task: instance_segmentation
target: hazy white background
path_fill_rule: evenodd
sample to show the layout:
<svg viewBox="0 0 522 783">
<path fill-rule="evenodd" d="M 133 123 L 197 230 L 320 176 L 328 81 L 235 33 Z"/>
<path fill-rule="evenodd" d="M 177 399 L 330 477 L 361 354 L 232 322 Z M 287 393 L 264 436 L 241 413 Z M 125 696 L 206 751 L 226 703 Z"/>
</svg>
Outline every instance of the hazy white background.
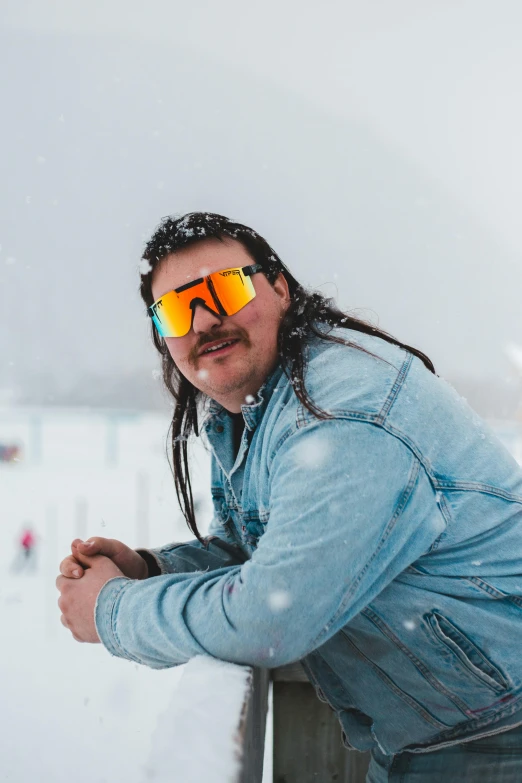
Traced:
<svg viewBox="0 0 522 783">
<path fill-rule="evenodd" d="M 70 539 L 80 532 L 117 536 L 134 545 L 185 537 L 163 451 L 169 408 L 153 375 L 156 363 L 138 290 L 138 266 L 144 242 L 163 215 L 198 209 L 218 211 L 251 225 L 266 237 L 297 277 L 431 356 L 437 368 L 487 417 L 501 420 L 505 441 L 521 457 L 514 421 L 522 394 L 519 375 L 504 351 L 508 343 L 522 343 L 522 233 L 519 225 L 522 190 L 522 6 L 515 0 L 376 0 L 311 3 L 283 0 L 252 4 L 237 0 L 174 2 L 2 0 L 0 20 L 0 442 L 20 444 L 22 461 L 0 466 L 0 624 L 4 631 L 0 660 L 0 780 L 107 781 L 152 779 L 151 741 L 179 672 L 156 673 L 109 657 L 101 648 L 75 644 L 60 625 L 53 578 Z M 30 519 L 40 539 L 37 574 L 10 574 L 21 526 Z M 195 476 L 204 518 L 208 477 L 204 466 Z M 114 420 L 116 408 L 143 410 L 140 416 Z"/>
<path fill-rule="evenodd" d="M 522 341 L 522 240 L 519 215 L 522 186 L 522 105 L 520 100 L 522 7 L 516 0 L 413 0 L 306 3 L 287 0 L 248 4 L 234 0 L 219 2 L 55 2 L 3 0 L 0 51 L 3 79 L 0 87 L 2 188 L 0 194 L 0 383 L 4 396 L 24 401 L 148 406 L 155 397 L 149 372 L 154 361 L 144 314 L 137 295 L 137 267 L 144 241 L 163 215 L 195 209 L 215 210 L 255 226 L 304 282 L 338 296 L 340 302 L 430 355 L 440 373 L 473 392 L 478 409 L 493 416 L 514 410 L 513 375 L 502 350 L 508 340 Z"/>
</svg>

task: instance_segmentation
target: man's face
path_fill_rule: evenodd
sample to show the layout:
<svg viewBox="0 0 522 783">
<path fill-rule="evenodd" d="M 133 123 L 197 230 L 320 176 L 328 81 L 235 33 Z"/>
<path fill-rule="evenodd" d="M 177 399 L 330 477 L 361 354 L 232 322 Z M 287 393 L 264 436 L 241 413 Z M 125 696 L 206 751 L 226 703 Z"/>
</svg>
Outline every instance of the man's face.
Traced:
<svg viewBox="0 0 522 783">
<path fill-rule="evenodd" d="M 254 396 L 277 363 L 277 338 L 279 327 L 290 302 L 287 282 L 281 274 L 272 286 L 261 272 L 251 277 L 257 295 L 237 313 L 229 316 L 220 316 L 199 305 L 195 307 L 192 328 L 186 336 L 164 338 L 171 356 L 180 372 L 197 388 L 232 412 L 238 412 L 248 396 Z M 228 238 L 222 242 L 216 239 L 205 240 L 166 257 L 153 273 L 152 292 L 155 301 L 166 293 L 191 281 L 223 269 L 247 266 L 254 262 L 241 243 Z M 205 354 L 206 349 L 225 340 L 233 340 L 230 346 Z"/>
</svg>

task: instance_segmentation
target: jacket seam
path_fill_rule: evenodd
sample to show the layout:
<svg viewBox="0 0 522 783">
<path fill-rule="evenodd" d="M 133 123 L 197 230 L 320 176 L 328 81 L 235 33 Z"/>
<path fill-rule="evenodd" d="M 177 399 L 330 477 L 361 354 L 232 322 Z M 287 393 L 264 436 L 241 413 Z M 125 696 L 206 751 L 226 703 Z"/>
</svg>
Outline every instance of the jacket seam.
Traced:
<svg viewBox="0 0 522 783">
<path fill-rule="evenodd" d="M 499 488 L 479 482 L 452 481 L 452 482 L 440 480 L 434 476 L 433 481 L 437 489 L 452 491 L 474 491 L 498 497 L 508 501 L 512 501 L 516 503 L 522 503 L 522 495 L 518 495 L 514 493 L 508 492 Z"/>
<path fill-rule="evenodd" d="M 465 580 L 471 583 L 476 587 L 496 599 L 500 600 L 508 598 L 509 596 L 488 583 L 480 577 L 472 576 L 468 576 Z"/>
<path fill-rule="evenodd" d="M 447 747 L 467 741 L 471 741 L 482 737 L 491 736 L 500 732 L 496 731 L 488 732 L 479 736 L 466 734 L 464 731 L 468 732 L 482 729 L 480 728 L 494 727 L 495 723 L 518 712 L 520 708 L 522 700 L 522 696 L 510 698 L 508 707 L 502 708 L 495 713 L 468 721 L 464 726 L 459 724 L 446 731 L 441 732 L 430 745 L 424 744 L 412 745 L 402 748 L 401 752 L 420 753 L 430 752 L 445 747 Z M 511 727 L 503 727 L 501 731 L 508 731 Z M 505 697 L 499 701 L 505 700 Z"/>
<path fill-rule="evenodd" d="M 406 356 L 400 368 L 393 385 L 388 395 L 378 416 L 378 419 L 384 423 L 397 399 L 411 366 L 413 359 L 413 354 L 406 352 Z"/>
<path fill-rule="evenodd" d="M 509 731 L 522 725 L 522 721 L 512 726 L 497 728 L 497 730 L 483 733 L 483 734 L 469 736 L 468 738 L 462 737 L 456 739 L 431 746 L 425 746 L 427 749 L 416 749 L 417 746 L 412 748 L 408 746 L 402 750 L 409 753 L 415 753 L 419 755 L 423 753 L 430 752 L 438 750 L 467 742 L 473 742 L 477 740 L 488 738 Z M 486 724 L 492 726 L 493 724 Z"/>
</svg>

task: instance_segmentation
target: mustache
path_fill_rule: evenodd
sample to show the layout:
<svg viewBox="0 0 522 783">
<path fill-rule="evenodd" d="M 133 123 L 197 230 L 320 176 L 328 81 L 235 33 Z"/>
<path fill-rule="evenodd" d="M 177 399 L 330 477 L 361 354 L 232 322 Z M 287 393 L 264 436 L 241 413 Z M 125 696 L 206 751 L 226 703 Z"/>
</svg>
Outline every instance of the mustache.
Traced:
<svg viewBox="0 0 522 783">
<path fill-rule="evenodd" d="M 240 328 L 236 328 L 234 332 L 228 331 L 217 331 L 201 335 L 197 343 L 191 350 L 189 354 L 189 362 L 193 364 L 197 362 L 199 355 L 206 345 L 217 341 L 234 340 L 238 340 L 245 343 L 247 346 L 250 345 L 250 341 L 246 332 L 246 331 Z"/>
</svg>

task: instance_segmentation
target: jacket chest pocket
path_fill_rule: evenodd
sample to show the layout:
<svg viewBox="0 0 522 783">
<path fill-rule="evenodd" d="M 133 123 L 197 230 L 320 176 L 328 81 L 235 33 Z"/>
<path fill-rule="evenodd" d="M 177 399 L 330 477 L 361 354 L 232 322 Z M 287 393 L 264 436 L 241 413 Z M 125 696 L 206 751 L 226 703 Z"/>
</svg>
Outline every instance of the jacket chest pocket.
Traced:
<svg viewBox="0 0 522 783">
<path fill-rule="evenodd" d="M 220 491 L 219 493 L 213 491 L 213 497 L 214 509 L 220 526 L 224 532 L 227 541 L 236 545 L 241 544 L 241 537 L 234 520 L 233 513 L 229 506 L 224 493 Z"/>
<path fill-rule="evenodd" d="M 247 549 L 251 553 L 256 549 L 259 539 L 263 535 L 268 519 L 268 514 L 264 515 L 260 515 L 257 511 L 244 511 L 236 501 L 233 495 L 225 494 L 221 500 L 219 506 L 219 516 L 221 525 L 227 534 L 227 537 L 234 543 L 238 543 L 243 549 Z"/>
<path fill-rule="evenodd" d="M 252 511 L 243 511 L 240 515 L 240 520 L 241 534 L 245 543 L 254 548 L 256 548 L 259 540 L 264 533 L 268 522 L 269 516 L 269 512 L 259 512 L 257 509 Z"/>
</svg>

